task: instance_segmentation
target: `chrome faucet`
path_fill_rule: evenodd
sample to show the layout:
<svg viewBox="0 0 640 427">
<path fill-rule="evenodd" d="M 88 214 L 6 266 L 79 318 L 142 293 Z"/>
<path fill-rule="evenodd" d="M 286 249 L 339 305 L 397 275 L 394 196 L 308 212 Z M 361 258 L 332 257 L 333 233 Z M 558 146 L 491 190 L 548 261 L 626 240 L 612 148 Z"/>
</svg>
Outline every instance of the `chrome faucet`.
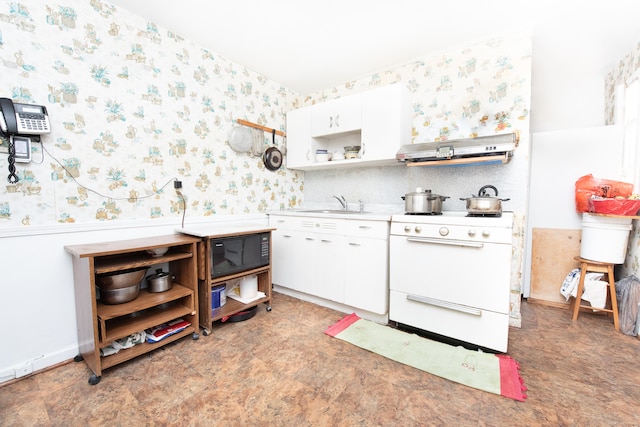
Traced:
<svg viewBox="0 0 640 427">
<path fill-rule="evenodd" d="M 338 196 L 336 195 L 332 195 L 332 197 L 337 199 L 340 203 L 345 211 L 348 209 L 348 205 L 346 200 L 342 195 Z"/>
</svg>

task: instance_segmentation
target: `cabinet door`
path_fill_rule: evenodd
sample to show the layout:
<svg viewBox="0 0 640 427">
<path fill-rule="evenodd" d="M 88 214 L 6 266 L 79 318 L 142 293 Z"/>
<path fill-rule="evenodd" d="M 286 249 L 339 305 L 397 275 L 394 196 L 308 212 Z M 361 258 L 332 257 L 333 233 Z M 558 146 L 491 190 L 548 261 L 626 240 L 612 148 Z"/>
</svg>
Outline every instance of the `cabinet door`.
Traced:
<svg viewBox="0 0 640 427">
<path fill-rule="evenodd" d="M 313 275 L 316 279 L 316 295 L 323 298 L 342 303 L 344 299 L 344 280 L 345 260 L 344 247 L 345 237 L 339 235 L 319 234 L 317 243 L 316 270 Z"/>
<path fill-rule="evenodd" d="M 360 94 L 356 94 L 318 104 L 312 107 L 311 124 L 311 137 L 319 137 L 360 130 L 362 126 L 362 98 Z"/>
<path fill-rule="evenodd" d="M 295 281 L 290 288 L 312 295 L 317 295 L 318 271 L 318 259 L 317 254 L 318 250 L 319 236 L 315 233 L 298 232 L 299 237 L 296 247 L 296 256 L 295 263 L 292 267 L 295 272 L 294 277 Z"/>
<path fill-rule="evenodd" d="M 283 229 L 272 231 L 272 280 L 275 284 L 286 287 L 291 288 L 298 282 L 296 276 L 297 270 L 295 269 L 297 252 L 296 248 L 297 244 L 297 239 L 292 230 Z"/>
<path fill-rule="evenodd" d="M 295 168 L 312 164 L 315 151 L 313 147 L 313 141 L 311 137 L 311 106 L 290 111 L 287 114 L 287 137 L 286 166 L 289 168 Z"/>
<path fill-rule="evenodd" d="M 411 143 L 412 137 L 412 123 L 411 100 L 409 91 L 402 84 L 394 84 L 362 93 L 362 161 L 394 160 L 397 152 L 402 145 Z"/>
<path fill-rule="evenodd" d="M 344 304 L 379 314 L 385 314 L 388 310 L 388 270 L 388 241 L 384 239 L 373 239 L 347 236 L 346 241 L 346 257 Z"/>
</svg>

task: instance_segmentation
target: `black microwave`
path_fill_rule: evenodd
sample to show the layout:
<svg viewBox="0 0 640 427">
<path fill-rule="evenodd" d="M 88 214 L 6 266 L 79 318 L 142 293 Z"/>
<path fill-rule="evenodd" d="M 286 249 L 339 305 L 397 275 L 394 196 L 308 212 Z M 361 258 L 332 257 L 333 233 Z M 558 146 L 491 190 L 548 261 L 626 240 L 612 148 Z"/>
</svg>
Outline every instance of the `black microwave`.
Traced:
<svg viewBox="0 0 640 427">
<path fill-rule="evenodd" d="M 268 265 L 270 261 L 270 232 L 259 233 L 211 239 L 210 243 L 211 253 L 211 276 L 214 278 L 242 272 Z"/>
</svg>

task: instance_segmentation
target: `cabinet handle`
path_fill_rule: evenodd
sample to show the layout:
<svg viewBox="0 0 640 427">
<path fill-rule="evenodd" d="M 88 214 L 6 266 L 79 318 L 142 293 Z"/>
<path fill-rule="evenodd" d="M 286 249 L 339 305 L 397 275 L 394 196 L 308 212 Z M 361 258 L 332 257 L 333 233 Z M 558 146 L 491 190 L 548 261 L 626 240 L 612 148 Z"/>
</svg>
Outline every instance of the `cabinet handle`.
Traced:
<svg viewBox="0 0 640 427">
<path fill-rule="evenodd" d="M 286 238 L 290 238 L 293 236 L 286 234 L 284 235 L 282 235 L 282 237 Z"/>
<path fill-rule="evenodd" d="M 483 248 L 485 244 L 481 243 L 451 240 L 436 238 L 411 237 L 407 237 L 407 241 L 411 242 L 424 243 L 428 243 L 440 245 L 446 245 L 463 247 L 476 248 Z"/>
<path fill-rule="evenodd" d="M 358 247 L 362 245 L 359 245 L 361 244 L 355 243 L 350 242 L 349 244 L 350 246 L 354 246 Z"/>
<path fill-rule="evenodd" d="M 331 115 L 329 118 L 329 128 L 332 128 L 333 126 L 333 118 Z"/>
<path fill-rule="evenodd" d="M 325 243 L 329 243 L 333 242 L 331 240 L 321 239 L 321 242 Z"/>
<path fill-rule="evenodd" d="M 339 127 L 340 126 L 338 121 L 340 117 L 339 115 L 340 114 L 336 115 L 335 119 L 335 123 L 336 127 Z"/>
<path fill-rule="evenodd" d="M 405 299 L 412 301 L 434 306 L 452 310 L 469 314 L 477 316 L 481 316 L 482 313 L 480 309 L 478 309 L 450 302 L 435 299 L 416 295 L 407 294 Z"/>
<path fill-rule="evenodd" d="M 369 226 L 360 225 L 359 228 L 362 229 L 367 229 L 367 230 L 372 228 L 373 227 Z"/>
<path fill-rule="evenodd" d="M 314 241 L 315 239 L 310 237 L 306 237 L 305 240 L 310 241 Z"/>
</svg>

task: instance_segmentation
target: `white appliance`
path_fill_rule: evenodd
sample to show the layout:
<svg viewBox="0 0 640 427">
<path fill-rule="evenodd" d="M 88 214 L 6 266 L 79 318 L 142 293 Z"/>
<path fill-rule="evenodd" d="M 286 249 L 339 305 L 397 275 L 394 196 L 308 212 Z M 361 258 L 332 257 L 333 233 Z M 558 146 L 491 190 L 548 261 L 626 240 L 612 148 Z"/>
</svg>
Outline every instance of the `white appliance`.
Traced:
<svg viewBox="0 0 640 427">
<path fill-rule="evenodd" d="M 390 294 L 389 317 L 392 321 L 497 351 L 506 352 L 508 343 L 513 214 L 505 211 L 498 217 L 468 217 L 466 212 L 445 212 L 440 215 L 392 215 L 390 235 Z"/>
<path fill-rule="evenodd" d="M 418 162 L 444 160 L 473 157 L 504 155 L 506 159 L 510 159 L 515 149 L 519 143 L 519 137 L 518 133 L 510 133 L 506 134 L 491 135 L 473 138 L 468 138 L 431 142 L 418 143 L 403 145 L 396 154 L 396 159 L 401 162 Z"/>
</svg>

